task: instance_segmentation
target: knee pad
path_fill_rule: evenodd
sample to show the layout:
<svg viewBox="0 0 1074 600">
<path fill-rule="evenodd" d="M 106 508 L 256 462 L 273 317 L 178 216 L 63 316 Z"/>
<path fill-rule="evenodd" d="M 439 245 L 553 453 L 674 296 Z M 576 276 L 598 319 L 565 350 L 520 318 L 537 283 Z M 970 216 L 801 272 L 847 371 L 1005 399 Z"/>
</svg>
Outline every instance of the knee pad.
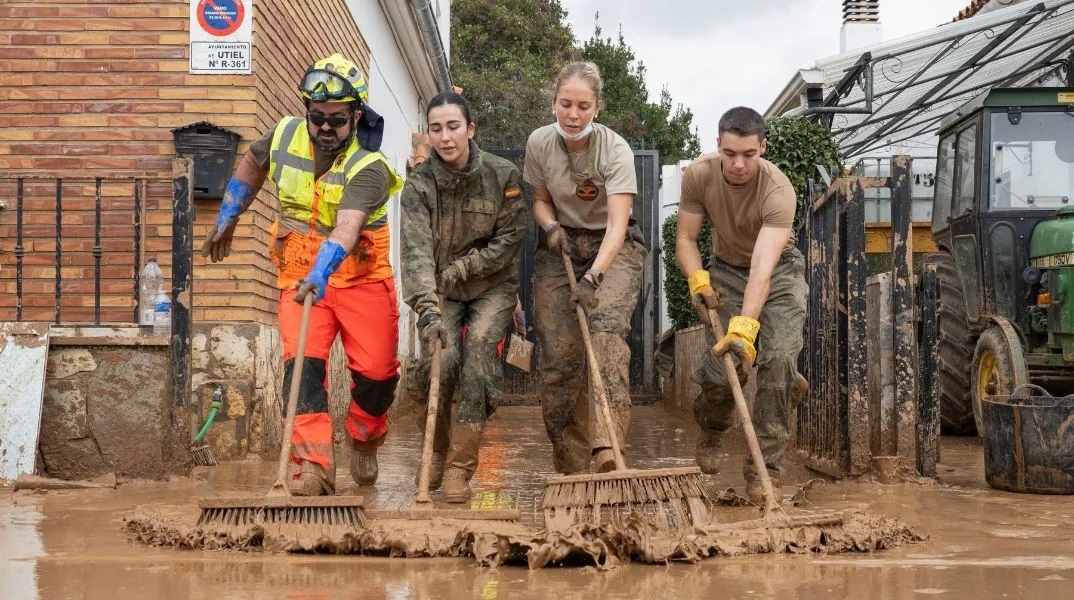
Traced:
<svg viewBox="0 0 1074 600">
<path fill-rule="evenodd" d="M 301 380 L 299 384 L 299 396 L 296 414 L 323 413 L 329 413 L 327 392 L 324 386 L 326 375 L 326 363 L 324 359 L 305 357 L 303 366 Z M 294 358 L 286 361 L 284 367 L 283 394 L 284 398 L 283 411 L 286 412 L 286 402 L 290 389 L 294 368 Z"/>
<path fill-rule="evenodd" d="M 352 372 L 352 379 L 354 384 L 351 391 L 352 399 L 360 408 L 371 416 L 378 417 L 386 413 L 394 401 L 396 385 L 399 379 L 398 375 L 393 376 L 388 379 L 379 381 L 371 379 L 357 372 Z"/>
</svg>

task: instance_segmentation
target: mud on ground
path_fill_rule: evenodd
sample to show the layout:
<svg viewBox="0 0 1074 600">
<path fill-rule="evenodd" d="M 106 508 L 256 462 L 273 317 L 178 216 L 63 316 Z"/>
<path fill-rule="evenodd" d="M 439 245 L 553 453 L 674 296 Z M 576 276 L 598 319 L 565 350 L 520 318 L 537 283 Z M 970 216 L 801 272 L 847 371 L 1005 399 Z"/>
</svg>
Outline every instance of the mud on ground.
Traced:
<svg viewBox="0 0 1074 600">
<path fill-rule="evenodd" d="M 7 598 L 353 598 L 499 597 L 526 598 L 623 598 L 692 597 L 717 593 L 724 597 L 834 598 L 843 597 L 906 598 L 924 594 L 982 598 L 1063 597 L 1074 577 L 1074 502 L 1071 498 L 1018 495 L 992 491 L 983 484 L 979 444 L 969 439 L 944 440 L 939 483 L 814 482 L 810 487 L 801 510 L 859 510 L 898 519 L 930 539 L 872 553 L 747 555 L 734 550 L 743 540 L 643 538 L 644 527 L 619 531 L 582 531 L 555 541 L 534 532 L 536 517 L 532 504 L 551 468 L 538 410 L 520 407 L 500 410 L 494 417 L 474 487 L 493 501 L 510 501 L 523 508 L 524 521 L 518 529 L 490 531 L 479 525 L 428 527 L 383 522 L 350 541 L 374 556 L 353 556 L 177 550 L 197 511 L 186 499 L 209 495 L 265 493 L 272 481 L 271 464 L 226 463 L 165 484 L 125 482 L 119 489 L 13 493 L 0 489 L 0 597 Z M 694 431 L 688 419 L 664 413 L 659 407 L 635 408 L 630 457 L 639 468 L 686 466 L 692 462 Z M 361 492 L 370 506 L 402 506 L 410 500 L 418 452 L 412 423 L 401 421 L 382 455 L 382 480 L 375 490 Z M 153 511 L 174 518 L 176 536 L 157 540 L 168 548 L 126 542 L 126 528 Z M 253 532 L 246 541 L 271 550 L 309 549 L 310 539 L 278 532 Z M 741 488 L 741 453 L 733 453 L 713 489 Z M 783 479 L 786 499 L 817 475 L 795 466 Z M 722 521 L 756 518 L 755 508 L 722 505 L 715 510 Z M 824 541 L 876 548 L 875 538 L 848 536 Z M 637 563 L 665 559 L 688 561 L 712 554 L 721 558 L 665 567 Z M 385 557 L 395 555 L 467 556 L 413 561 Z M 569 568 L 529 570 L 531 559 L 536 565 L 566 562 Z M 474 564 L 520 564 L 523 568 L 474 568 Z M 795 538 L 793 549 L 809 548 L 812 542 Z M 765 542 L 751 537 L 744 544 L 755 548 Z M 620 556 L 630 556 L 632 564 L 618 564 Z"/>
</svg>

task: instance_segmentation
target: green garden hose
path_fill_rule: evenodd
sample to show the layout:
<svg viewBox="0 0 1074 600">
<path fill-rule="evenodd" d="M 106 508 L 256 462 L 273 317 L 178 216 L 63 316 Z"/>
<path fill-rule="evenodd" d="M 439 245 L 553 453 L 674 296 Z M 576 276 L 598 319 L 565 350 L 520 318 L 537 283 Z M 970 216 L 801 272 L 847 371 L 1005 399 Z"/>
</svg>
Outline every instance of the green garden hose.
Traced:
<svg viewBox="0 0 1074 600">
<path fill-rule="evenodd" d="M 211 410 L 205 422 L 194 440 L 195 444 L 202 442 L 203 439 L 213 423 L 222 403 L 222 389 L 218 387 L 214 392 L 212 397 Z"/>
</svg>

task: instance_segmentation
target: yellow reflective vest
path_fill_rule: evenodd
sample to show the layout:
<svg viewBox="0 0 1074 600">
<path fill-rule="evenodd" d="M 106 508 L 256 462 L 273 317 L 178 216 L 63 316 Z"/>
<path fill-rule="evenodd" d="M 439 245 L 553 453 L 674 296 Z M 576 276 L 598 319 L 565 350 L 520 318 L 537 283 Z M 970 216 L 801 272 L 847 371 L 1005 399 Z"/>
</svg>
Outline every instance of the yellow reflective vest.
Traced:
<svg viewBox="0 0 1074 600">
<path fill-rule="evenodd" d="M 330 231 L 335 225 L 338 208 L 347 182 L 366 166 L 380 160 L 388 169 L 390 197 L 402 188 L 402 179 L 391 167 L 382 153 L 362 148 L 355 135 L 348 147 L 338 155 L 330 168 L 319 179 L 315 175 L 314 148 L 303 117 L 286 117 L 279 122 L 274 130 L 270 152 L 269 176 L 275 184 L 282 214 L 294 220 L 309 223 L 311 229 L 306 235 L 290 232 L 278 238 L 279 222 L 274 225 L 274 242 L 272 257 L 279 270 L 279 286 L 287 289 L 307 274 L 313 263 L 321 241 L 326 237 L 319 231 Z M 388 257 L 391 250 L 386 203 L 369 216 L 358 243 L 329 280 L 331 286 L 344 287 L 365 281 L 376 281 L 393 277 Z"/>
</svg>

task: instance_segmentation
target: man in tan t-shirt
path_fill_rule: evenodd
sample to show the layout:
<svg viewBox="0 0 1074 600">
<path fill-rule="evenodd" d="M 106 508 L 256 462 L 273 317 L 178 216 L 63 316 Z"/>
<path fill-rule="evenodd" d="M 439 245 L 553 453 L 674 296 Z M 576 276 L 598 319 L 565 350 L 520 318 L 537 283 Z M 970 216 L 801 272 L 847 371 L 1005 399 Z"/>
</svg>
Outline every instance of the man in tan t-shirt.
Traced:
<svg viewBox="0 0 1074 600">
<path fill-rule="evenodd" d="M 788 439 L 788 426 L 793 397 L 801 393 L 805 382 L 797 373 L 797 357 L 802 348 L 807 292 L 802 254 L 795 248 L 792 228 L 797 201 L 791 182 L 776 166 L 762 158 L 766 147 L 764 118 L 751 108 L 739 107 L 725 113 L 719 123 L 718 152 L 698 158 L 684 171 L 679 209 L 676 256 L 682 272 L 688 277 L 691 294 L 703 322 L 709 324 L 708 309 L 716 309 L 726 331 L 695 376 L 703 391 L 693 407 L 701 432 L 697 447 L 697 463 L 704 473 L 717 474 L 723 462 L 722 441 L 733 420 L 734 400 L 723 366 L 723 353 L 734 352 L 741 382 L 757 367 L 757 394 L 752 416 L 768 472 L 778 490 L 782 458 Z M 713 224 L 712 267 L 705 271 L 696 238 L 705 218 Z M 751 500 L 760 504 L 764 497 L 752 459 L 745 464 L 746 491 Z"/>
</svg>

